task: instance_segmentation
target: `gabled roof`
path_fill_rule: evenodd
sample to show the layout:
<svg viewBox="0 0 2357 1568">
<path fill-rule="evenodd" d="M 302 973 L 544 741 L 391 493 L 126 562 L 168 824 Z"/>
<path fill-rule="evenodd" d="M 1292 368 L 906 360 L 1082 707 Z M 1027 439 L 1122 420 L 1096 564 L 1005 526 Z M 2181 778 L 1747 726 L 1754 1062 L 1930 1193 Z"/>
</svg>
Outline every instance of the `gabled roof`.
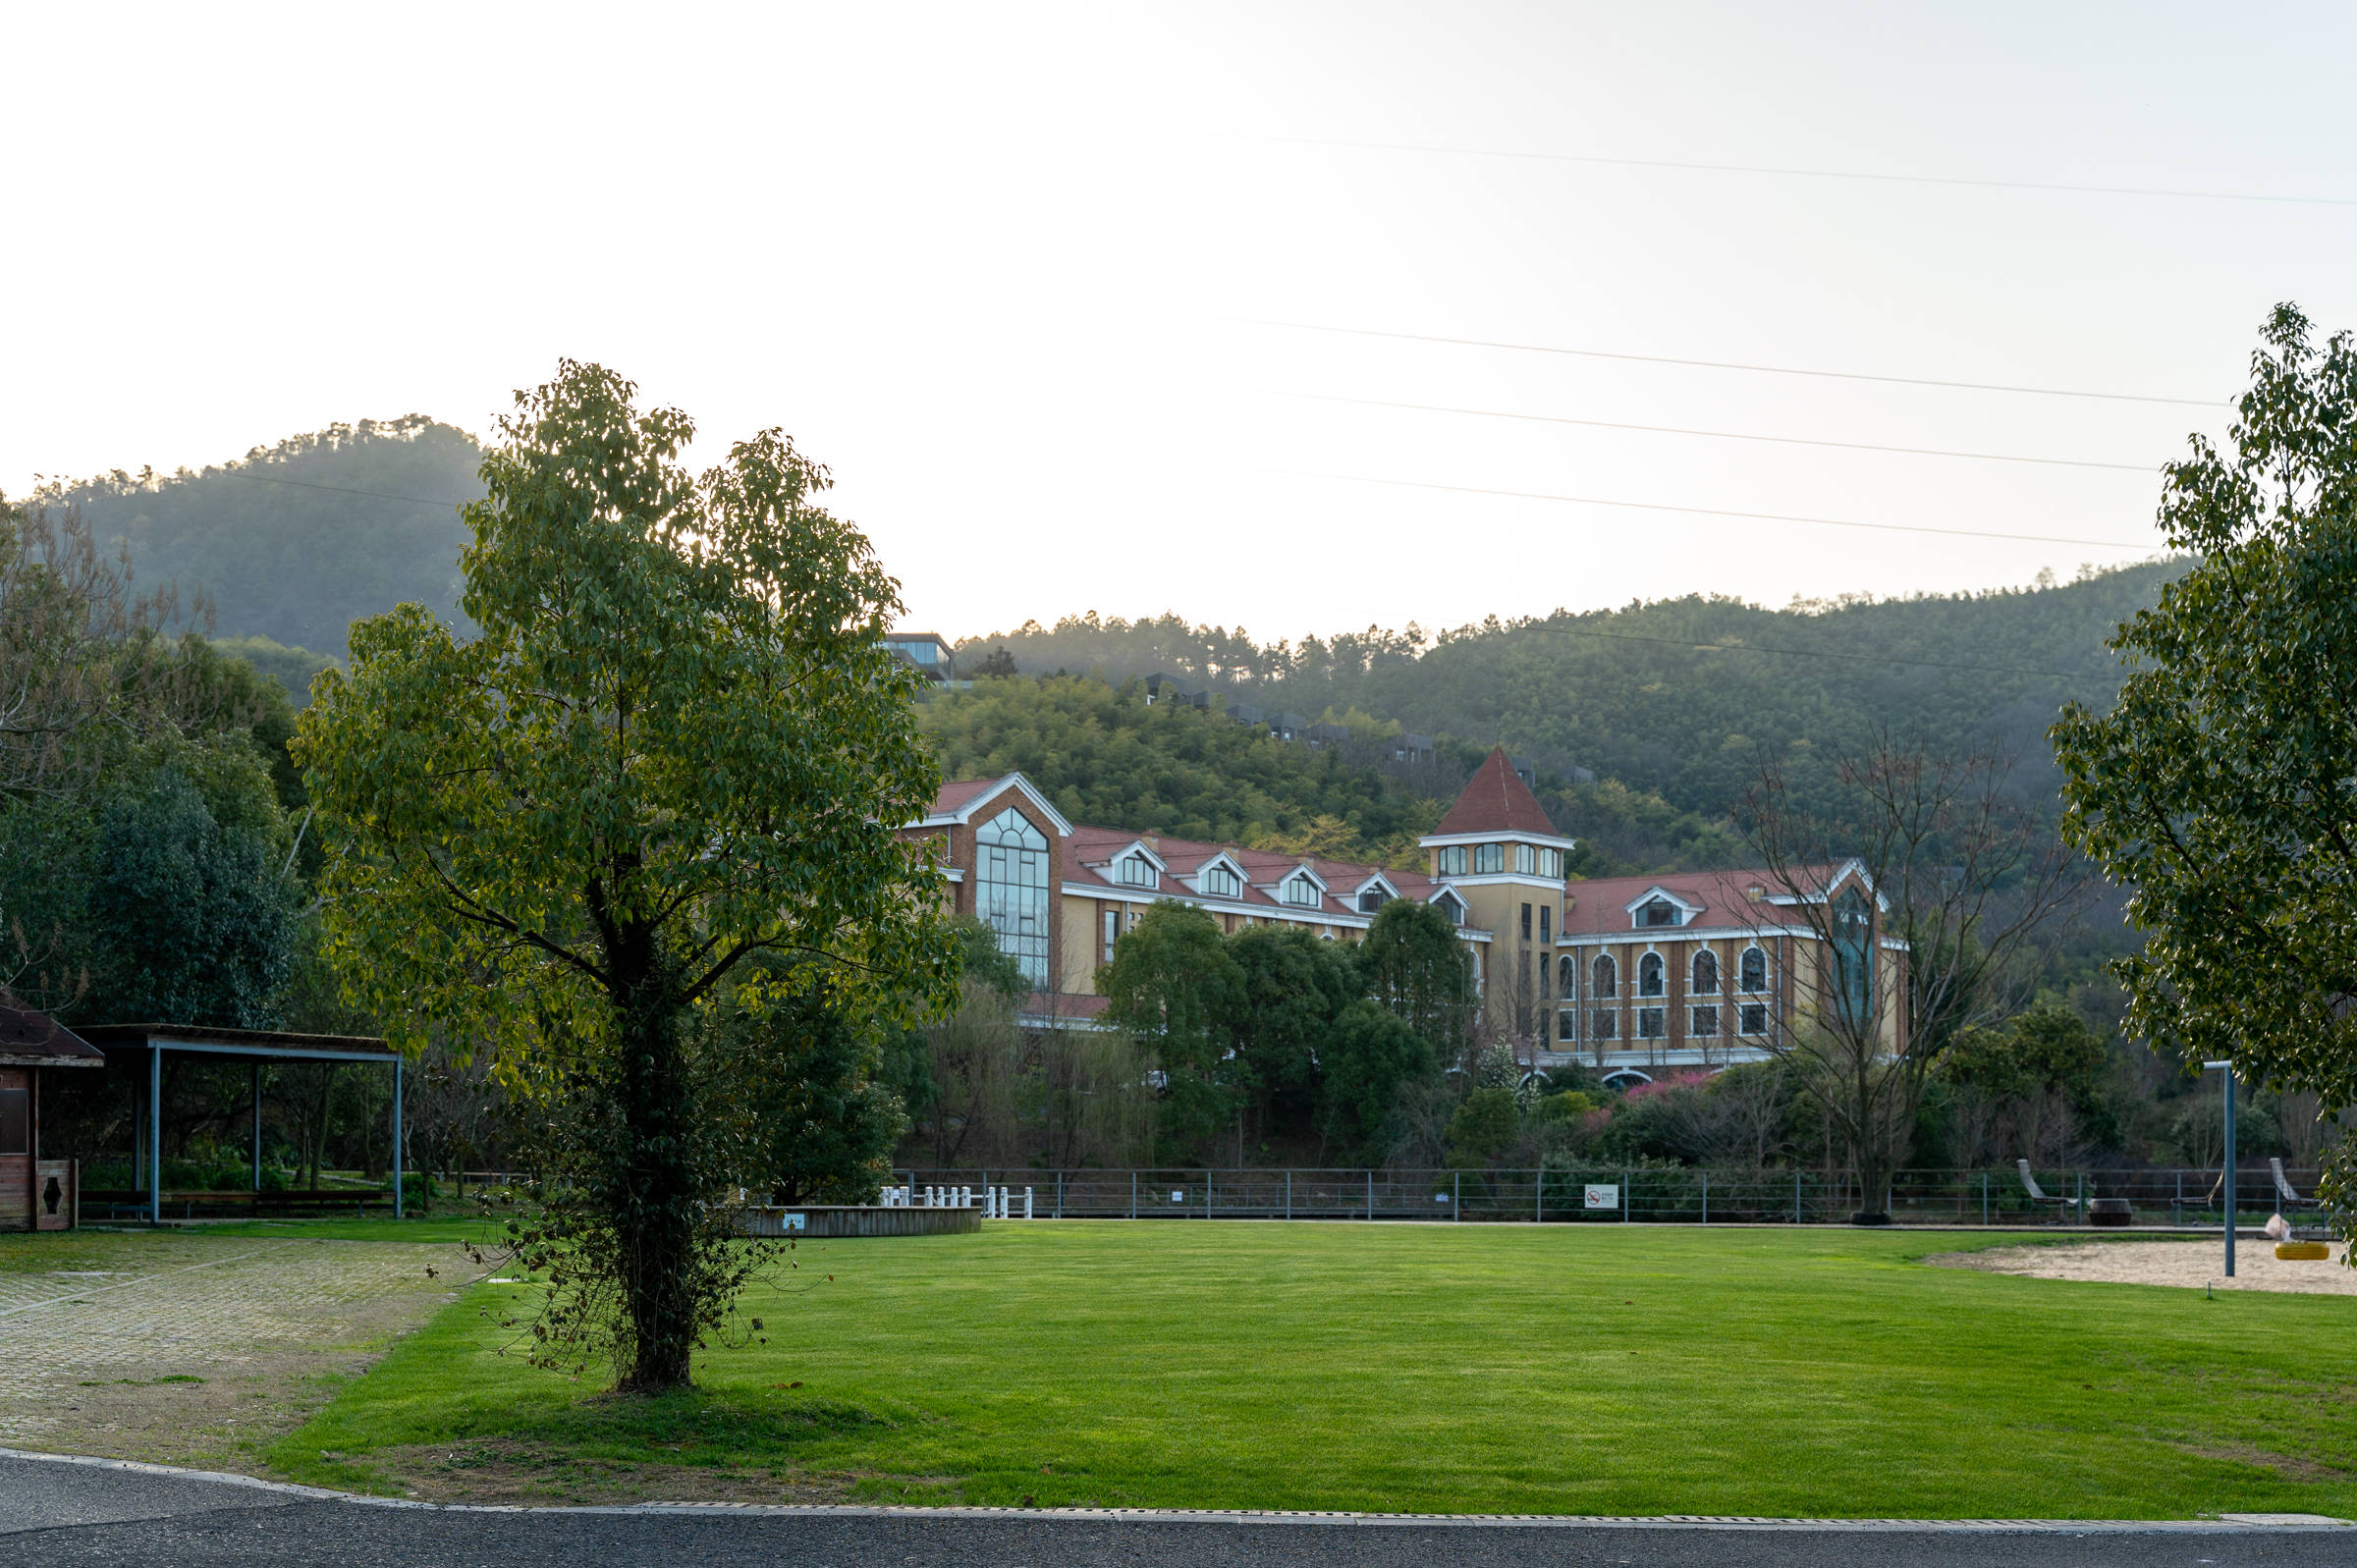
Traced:
<svg viewBox="0 0 2357 1568">
<path fill-rule="evenodd" d="M 1430 838 L 1491 833 L 1520 834 L 1556 838 L 1562 837 L 1522 780 L 1517 776 L 1502 747 L 1494 747 Z"/>
<path fill-rule="evenodd" d="M 27 1005 L 4 988 L 0 988 L 0 1064 L 51 1066 L 104 1066 L 104 1055 L 72 1031 L 40 1011 Z"/>
<path fill-rule="evenodd" d="M 1871 889 L 1860 864 L 1855 859 L 1829 866 L 1794 868 L 1788 885 L 1767 869 L 1743 869 L 1575 881 L 1567 886 L 1562 932 L 1563 939 L 1601 935 L 1674 938 L 1697 931 L 1756 928 L 1785 929 L 1806 921 L 1790 907 L 1796 903 L 1821 901 L 1827 890 L 1841 886 L 1853 877 Z M 1685 906 L 1689 915 L 1683 927 L 1632 932 L 1631 919 L 1636 910 L 1657 893 Z"/>
<path fill-rule="evenodd" d="M 945 783 L 937 793 L 933 810 L 918 826 L 941 826 L 948 823 L 966 824 L 982 806 L 1012 786 L 1019 791 L 1048 817 L 1060 837 L 1070 838 L 1073 829 L 1050 801 L 1018 771 L 996 780 L 969 780 Z"/>
</svg>

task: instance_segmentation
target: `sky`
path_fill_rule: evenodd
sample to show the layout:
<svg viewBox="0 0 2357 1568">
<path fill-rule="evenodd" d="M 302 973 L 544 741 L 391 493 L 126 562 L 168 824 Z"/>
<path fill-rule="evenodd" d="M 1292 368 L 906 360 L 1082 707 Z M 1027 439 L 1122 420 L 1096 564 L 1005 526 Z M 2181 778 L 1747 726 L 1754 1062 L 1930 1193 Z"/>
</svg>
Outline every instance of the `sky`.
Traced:
<svg viewBox="0 0 2357 1568">
<path fill-rule="evenodd" d="M 964 637 L 1070 614 L 1178 615 L 1274 638 L 1418 622 L 1425 628 L 1705 592 L 1762 603 L 2003 587 L 2155 554 L 2159 470 L 2197 430 L 2221 436 L 2269 309 L 2294 299 L 2324 331 L 2357 326 L 2357 123 L 2344 98 L 2357 11 L 2329 5 L 1295 4 L 1272 6 L 11 6 L 0 11 L 13 101 L 0 180 L 14 234 L 0 266 L 0 491 L 116 468 L 197 466 L 331 423 L 421 411 L 480 433 L 564 357 L 603 361 L 698 421 L 697 461 L 773 425 L 833 470 L 835 510 L 861 524 L 904 586 L 908 625 Z M 1967 391 L 1925 380 L 2106 395 Z"/>
</svg>

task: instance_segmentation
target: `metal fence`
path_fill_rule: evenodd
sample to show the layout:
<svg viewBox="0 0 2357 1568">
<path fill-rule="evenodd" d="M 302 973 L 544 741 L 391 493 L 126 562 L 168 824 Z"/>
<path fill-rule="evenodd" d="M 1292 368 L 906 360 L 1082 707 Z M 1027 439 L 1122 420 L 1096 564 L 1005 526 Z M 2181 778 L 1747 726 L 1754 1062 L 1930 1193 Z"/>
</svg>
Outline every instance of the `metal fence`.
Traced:
<svg viewBox="0 0 2357 1568">
<path fill-rule="evenodd" d="M 1155 1219 L 1297 1219 L 1795 1224 L 1843 1223 L 1864 1206 L 1855 1177 L 1838 1172 L 1602 1165 L 1548 1170 L 1226 1169 L 1195 1167 L 1074 1170 L 902 1168 L 893 1178 L 921 1196 L 929 1189 L 1010 1189 L 1017 1215 L 1028 1190 L 1034 1217 Z M 2141 1227 L 2220 1227 L 2223 1222 L 2224 1187 L 2218 1169 L 2043 1169 L 2032 1172 L 2046 1199 L 2034 1198 L 2011 1167 L 2005 1169 L 1906 1171 L 1893 1178 L 1883 1205 L 1898 1224 L 2005 1227 L 2086 1224 L 2095 1199 L 2126 1200 L 2125 1223 Z M 2240 1170 L 2233 1189 L 2238 1219 L 2253 1223 L 2274 1212 L 2314 1219 L 2315 1170 L 2285 1172 L 2303 1202 L 2294 1204 L 2278 1194 L 2271 1167 Z"/>
</svg>

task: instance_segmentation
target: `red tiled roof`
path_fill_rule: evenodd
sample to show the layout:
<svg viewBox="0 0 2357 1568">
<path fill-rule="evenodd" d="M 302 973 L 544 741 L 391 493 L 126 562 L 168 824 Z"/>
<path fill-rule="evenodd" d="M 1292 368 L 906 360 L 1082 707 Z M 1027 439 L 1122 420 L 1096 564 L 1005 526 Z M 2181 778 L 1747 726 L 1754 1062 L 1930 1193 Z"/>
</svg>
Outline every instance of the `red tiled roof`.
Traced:
<svg viewBox="0 0 2357 1568">
<path fill-rule="evenodd" d="M 1513 770 L 1502 748 L 1497 746 L 1473 775 L 1458 798 L 1434 831 L 1434 837 L 1483 833 L 1520 833 L 1555 838 L 1562 837 L 1529 789 Z"/>
<path fill-rule="evenodd" d="M 1786 925 L 1795 919 L 1777 902 L 1791 897 L 1787 886 L 1770 871 L 1753 869 L 1599 879 L 1568 884 L 1562 923 L 1563 937 L 1632 934 L 1629 904 L 1656 888 L 1697 909 L 1678 930 L 1720 929 Z M 1798 869 L 1792 878 L 1799 887 L 1813 891 L 1823 886 L 1838 867 L 1815 867 Z M 1672 928 L 1653 928 L 1654 935 Z"/>
<path fill-rule="evenodd" d="M 1144 835 L 1132 831 L 1077 825 L 1067 844 L 1063 872 L 1066 883 L 1096 884 L 1110 891 L 1151 895 L 1157 893 L 1195 895 L 1187 880 L 1215 857 L 1224 854 L 1243 869 L 1244 886 L 1238 897 L 1230 902 L 1308 914 L 1357 915 L 1353 892 L 1370 878 L 1380 874 L 1400 896 L 1422 901 L 1437 884 L 1424 874 L 1284 852 Z M 1112 861 L 1130 844 L 1151 839 L 1147 845 L 1169 868 L 1151 889 L 1114 881 Z M 1271 892 L 1305 861 L 1328 888 L 1326 896 L 1317 905 L 1285 904 Z"/>
<path fill-rule="evenodd" d="M 931 815 L 941 816 L 955 813 L 1001 781 L 996 779 L 971 780 L 945 782 L 937 793 Z"/>
</svg>

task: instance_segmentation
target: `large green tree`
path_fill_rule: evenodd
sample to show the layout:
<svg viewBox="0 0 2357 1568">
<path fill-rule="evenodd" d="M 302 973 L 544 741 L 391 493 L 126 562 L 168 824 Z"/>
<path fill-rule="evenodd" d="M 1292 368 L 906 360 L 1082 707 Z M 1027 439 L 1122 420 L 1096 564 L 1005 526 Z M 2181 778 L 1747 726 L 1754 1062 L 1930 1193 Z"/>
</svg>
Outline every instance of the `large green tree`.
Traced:
<svg viewBox="0 0 2357 1568">
<path fill-rule="evenodd" d="M 1146 1048 L 1159 1078 L 1161 1133 L 1174 1152 L 1200 1159 L 1233 1127 L 1244 1094 L 1230 1050 L 1234 1022 L 1242 1010 L 1245 978 L 1211 913 L 1173 899 L 1150 905 L 1135 927 L 1121 937 L 1112 961 L 1097 970 L 1097 989 L 1110 1000 L 1105 1018 Z"/>
<path fill-rule="evenodd" d="M 714 1199 L 733 1181 L 762 1185 L 751 1140 L 710 1136 L 731 1107 L 695 1048 L 695 1015 L 720 1000 L 758 1011 L 802 965 L 823 965 L 850 1007 L 915 1005 L 946 986 L 953 962 L 938 920 L 936 874 L 894 831 L 928 808 L 938 774 L 909 718 L 916 677 L 880 649 L 899 595 L 859 531 L 817 505 L 828 476 L 774 429 L 731 446 L 726 460 L 698 475 L 680 464 L 693 425 L 678 410 L 637 408 L 632 386 L 598 366 L 566 362 L 551 383 L 522 395 L 481 466 L 485 498 L 467 507 L 462 606 L 480 633 L 466 642 L 416 604 L 355 624 L 351 673 L 322 675 L 295 744 L 326 839 L 327 937 L 345 981 L 410 1045 L 432 1023 L 492 1045 L 504 1080 L 560 1138 L 563 1214 L 536 1234 L 559 1239 L 555 1333 L 613 1353 L 625 1387 L 650 1391 L 688 1380 L 691 1353 L 745 1276 Z"/>
<path fill-rule="evenodd" d="M 2288 303 L 2273 312 L 2225 446 L 2195 436 L 2191 458 L 2168 466 L 2160 520 L 2171 545 L 2200 559 L 2111 637 L 2128 675 L 2108 713 L 2073 704 L 2051 732 L 2064 775 L 2065 832 L 2129 892 L 2128 920 L 2144 936 L 2143 949 L 2113 965 L 2130 996 L 2128 1028 L 2194 1060 L 2231 1057 L 2247 1075 L 2317 1093 L 2328 1111 L 2357 1103 L 2357 351 L 2344 332 L 2318 348 L 2306 317 Z"/>
</svg>

